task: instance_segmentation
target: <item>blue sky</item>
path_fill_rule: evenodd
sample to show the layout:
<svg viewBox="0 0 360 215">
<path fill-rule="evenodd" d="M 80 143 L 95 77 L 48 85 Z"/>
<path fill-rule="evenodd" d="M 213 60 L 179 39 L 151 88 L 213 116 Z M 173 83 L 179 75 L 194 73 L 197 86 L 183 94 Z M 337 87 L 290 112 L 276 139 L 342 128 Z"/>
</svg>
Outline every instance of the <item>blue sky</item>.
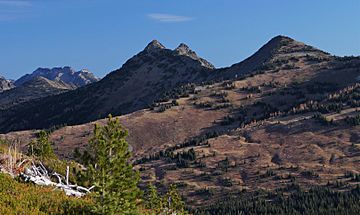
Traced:
<svg viewBox="0 0 360 215">
<path fill-rule="evenodd" d="M 295 39 L 322 49 L 336 55 L 360 55 L 360 0 L 303 0 L 299 1 L 285 0 L 126 0 L 0 0 L 0 74 L 8 78 L 15 79 L 26 73 L 30 73 L 39 67 L 71 66 L 77 70 L 87 68 L 100 77 L 119 67 L 128 59 L 140 51 L 153 39 L 157 39 L 168 48 L 174 48 L 181 42 L 188 44 L 192 49 L 218 67 L 223 67 L 239 62 L 253 53 L 275 35 L 287 35 Z"/>
</svg>

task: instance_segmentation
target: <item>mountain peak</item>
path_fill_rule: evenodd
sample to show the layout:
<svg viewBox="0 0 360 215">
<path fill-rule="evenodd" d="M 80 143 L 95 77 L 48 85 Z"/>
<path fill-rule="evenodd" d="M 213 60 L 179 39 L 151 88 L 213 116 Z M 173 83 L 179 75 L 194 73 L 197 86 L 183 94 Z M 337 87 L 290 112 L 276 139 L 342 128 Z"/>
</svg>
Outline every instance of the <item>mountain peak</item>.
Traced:
<svg viewBox="0 0 360 215">
<path fill-rule="evenodd" d="M 284 40 L 288 40 L 295 41 L 295 40 L 287 36 L 283 35 L 278 35 L 274 37 L 269 41 L 273 40 L 275 41 Z"/>
<path fill-rule="evenodd" d="M 4 77 L 0 75 L 0 92 L 2 92 L 6 90 L 8 90 L 14 87 L 12 82 L 8 80 Z"/>
<path fill-rule="evenodd" d="M 184 43 L 180 43 L 178 47 L 176 48 L 179 49 L 190 49 L 188 45 Z"/>
<path fill-rule="evenodd" d="M 287 36 L 281 35 L 279 35 L 274 37 L 260 49 L 270 49 L 274 50 L 271 52 L 276 53 L 296 53 L 294 52 L 302 53 L 311 52 L 315 53 L 328 55 L 329 54 L 318 49 L 306 44 L 302 42 L 297 41 Z"/>
<path fill-rule="evenodd" d="M 193 58 L 192 59 L 200 62 L 202 66 L 206 67 L 210 69 L 215 69 L 215 67 L 210 63 L 204 59 L 200 58 L 193 50 L 191 50 L 189 46 L 184 43 L 180 43 L 180 45 L 173 51 L 178 55 L 186 56 L 191 58 Z"/>
<path fill-rule="evenodd" d="M 306 45 L 295 40 L 287 36 L 282 35 L 278 35 L 272 38 L 265 44 L 259 49 L 271 49 L 275 51 L 276 50 L 282 48 L 280 47 L 290 46 L 293 44 L 297 43 L 300 45 Z"/>
<path fill-rule="evenodd" d="M 36 69 L 33 73 L 29 74 L 23 76 L 15 82 L 15 86 L 19 86 L 35 78 L 40 77 L 40 76 L 52 81 L 62 81 L 62 82 L 67 84 L 72 85 L 79 87 L 91 83 L 98 81 L 98 78 L 97 78 L 90 72 L 86 70 L 81 70 L 77 72 L 69 66 L 64 66 L 66 67 L 56 67 L 51 69 L 49 68 L 40 68 Z"/>
<path fill-rule="evenodd" d="M 175 50 L 178 54 L 183 55 L 196 55 L 196 53 L 189 48 L 189 46 L 184 43 L 180 43 L 180 44 Z"/>
<path fill-rule="evenodd" d="M 149 51 L 161 49 L 165 49 L 166 47 L 162 45 L 159 41 L 155 40 L 153 40 L 146 46 L 145 50 Z"/>
<path fill-rule="evenodd" d="M 187 56 L 195 60 L 198 60 L 199 58 L 195 52 L 189 48 L 189 46 L 184 43 L 181 43 L 174 51 L 176 54 L 181 55 Z"/>
<path fill-rule="evenodd" d="M 315 56 L 319 56 L 324 59 L 328 58 L 330 56 L 329 54 L 311 46 L 301 42 L 295 40 L 287 36 L 282 35 L 278 35 L 271 39 L 256 52 L 252 55 L 246 59 L 239 63 L 232 65 L 228 71 L 228 77 L 233 77 L 236 75 L 248 73 L 252 72 L 259 68 L 268 62 L 275 61 L 286 58 L 300 58 L 309 55 Z"/>
<path fill-rule="evenodd" d="M 82 69 L 78 72 L 87 73 L 92 73 L 87 69 Z"/>
</svg>

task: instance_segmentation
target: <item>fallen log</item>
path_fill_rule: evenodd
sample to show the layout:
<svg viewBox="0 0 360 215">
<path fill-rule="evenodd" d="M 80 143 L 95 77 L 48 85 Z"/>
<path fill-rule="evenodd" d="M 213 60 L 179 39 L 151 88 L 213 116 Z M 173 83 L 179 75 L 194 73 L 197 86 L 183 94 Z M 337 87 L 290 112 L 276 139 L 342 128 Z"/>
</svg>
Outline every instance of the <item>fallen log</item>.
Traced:
<svg viewBox="0 0 360 215">
<path fill-rule="evenodd" d="M 27 168 L 25 168 L 24 172 L 20 173 L 20 177 L 21 177 L 27 182 L 31 182 L 37 185 L 42 186 L 53 186 L 64 191 L 66 195 L 71 196 L 81 197 L 86 195 L 86 194 L 90 193 L 94 186 L 87 188 L 76 185 L 73 185 L 69 183 L 69 168 L 67 165 L 66 178 L 61 175 L 55 172 L 50 175 L 56 177 L 58 181 L 57 182 L 53 182 L 50 177 L 48 171 L 41 162 L 37 165 L 36 166 L 33 162 L 31 167 Z M 65 184 L 61 181 L 64 181 L 61 179 L 65 179 Z"/>
</svg>

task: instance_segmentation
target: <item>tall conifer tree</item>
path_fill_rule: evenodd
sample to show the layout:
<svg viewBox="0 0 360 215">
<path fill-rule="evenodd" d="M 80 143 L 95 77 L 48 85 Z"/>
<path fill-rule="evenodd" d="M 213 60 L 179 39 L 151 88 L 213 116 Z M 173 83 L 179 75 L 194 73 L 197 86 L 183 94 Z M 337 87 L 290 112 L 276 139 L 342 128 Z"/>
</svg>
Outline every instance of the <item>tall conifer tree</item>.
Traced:
<svg viewBox="0 0 360 215">
<path fill-rule="evenodd" d="M 103 126 L 96 125 L 94 131 L 94 135 L 90 142 L 91 148 L 95 158 L 89 168 L 91 179 L 95 186 L 95 198 L 97 203 L 94 209 L 94 212 L 102 214 L 135 214 L 140 193 L 140 191 L 137 185 L 140 179 L 138 171 L 133 170 L 133 167 L 129 161 L 131 154 L 128 143 L 125 139 L 129 132 L 123 128 L 118 119 L 113 119 L 110 114 L 107 125 Z"/>
</svg>

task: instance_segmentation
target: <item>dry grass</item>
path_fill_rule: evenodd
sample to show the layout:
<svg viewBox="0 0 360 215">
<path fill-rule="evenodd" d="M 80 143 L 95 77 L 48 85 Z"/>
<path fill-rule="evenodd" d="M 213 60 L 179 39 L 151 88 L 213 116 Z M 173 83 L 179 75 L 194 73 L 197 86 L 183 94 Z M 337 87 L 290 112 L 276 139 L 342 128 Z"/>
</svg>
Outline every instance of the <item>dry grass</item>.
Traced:
<svg viewBox="0 0 360 215">
<path fill-rule="evenodd" d="M 313 119 L 314 112 L 294 115 L 281 115 L 254 122 L 240 128 L 238 120 L 226 125 L 220 124 L 224 117 L 230 115 L 239 116 L 239 110 L 243 107 L 247 109 L 246 117 L 250 118 L 255 114 L 261 114 L 262 110 L 253 104 L 260 101 L 277 107 L 282 111 L 297 105 L 300 99 L 314 99 L 325 95 L 310 94 L 306 91 L 306 87 L 315 84 L 319 81 L 330 82 L 340 88 L 354 83 L 360 72 L 356 69 L 340 70 L 335 68 L 341 63 L 336 61 L 315 63 L 302 58 L 295 64 L 302 69 L 282 70 L 261 74 L 242 80 L 234 82 L 234 88 L 230 89 L 220 83 L 199 88 L 198 94 L 177 101 L 180 105 L 160 113 L 148 110 L 142 110 L 124 116 L 120 116 L 120 120 L 130 133 L 129 141 L 134 151 L 135 159 L 150 155 L 210 131 L 219 130 L 231 130 L 228 133 L 208 140 L 209 145 L 183 148 L 177 151 L 186 151 L 193 147 L 196 152 L 198 162 L 204 163 L 202 167 L 192 165 L 188 168 L 177 168 L 174 161 L 167 159 L 154 160 L 137 166 L 141 171 L 144 181 L 156 181 L 163 184 L 178 182 L 182 184 L 180 189 L 188 198 L 188 203 L 199 204 L 207 200 L 204 196 L 194 195 L 195 191 L 206 188 L 212 189 L 214 195 L 212 199 L 218 198 L 231 191 L 246 189 L 250 190 L 279 188 L 295 182 L 305 187 L 313 185 L 325 185 L 329 182 L 342 181 L 347 183 L 344 189 L 353 186 L 357 183 L 345 178 L 344 174 L 349 171 L 360 174 L 360 132 L 359 127 L 350 127 L 341 123 L 335 125 L 325 126 Z M 65 127 L 52 132 L 51 139 L 55 145 L 55 151 L 61 158 L 70 158 L 75 147 L 84 148 L 91 136 L 94 123 L 105 123 L 104 119 L 95 122 L 82 125 Z M 0 135 L 1 137 L 20 141 L 22 149 L 33 138 L 35 131 L 23 131 Z M 349 108 L 338 113 L 330 113 L 325 116 L 339 122 L 347 116 L 352 116 L 356 110 Z M 229 166 L 226 170 L 219 168 L 219 163 L 228 157 Z M 206 102 L 211 103 L 211 107 L 196 107 L 195 103 Z M 260 87 L 260 92 L 249 92 L 243 88 Z M 304 98 L 298 98 L 296 94 L 291 94 L 293 90 L 304 93 Z M 216 109 L 219 105 L 224 104 L 224 100 L 232 106 Z M 224 185 L 228 180 L 231 184 Z M 270 87 L 269 83 L 277 85 Z"/>
</svg>

